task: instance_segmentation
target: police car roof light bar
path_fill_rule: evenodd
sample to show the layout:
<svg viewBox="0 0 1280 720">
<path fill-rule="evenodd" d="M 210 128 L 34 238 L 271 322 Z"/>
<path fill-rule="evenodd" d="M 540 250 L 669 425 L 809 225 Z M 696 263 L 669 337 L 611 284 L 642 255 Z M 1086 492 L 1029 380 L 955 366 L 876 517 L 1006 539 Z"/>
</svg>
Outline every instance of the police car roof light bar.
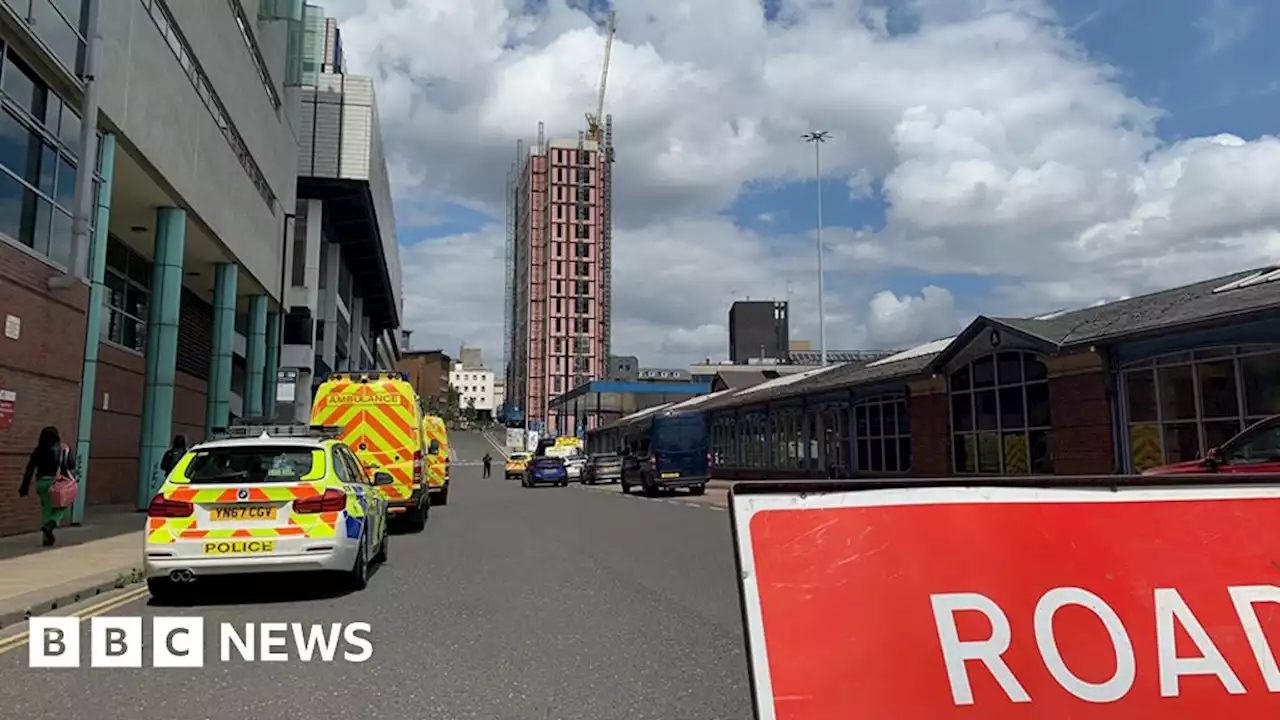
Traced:
<svg viewBox="0 0 1280 720">
<path fill-rule="evenodd" d="M 283 425 L 279 424 L 271 425 L 245 425 L 236 425 L 214 432 L 215 437 L 226 439 L 232 439 L 256 437 L 308 437 L 335 438 L 341 436 L 344 431 L 344 426 L 338 425 L 305 425 L 301 424 Z"/>
</svg>

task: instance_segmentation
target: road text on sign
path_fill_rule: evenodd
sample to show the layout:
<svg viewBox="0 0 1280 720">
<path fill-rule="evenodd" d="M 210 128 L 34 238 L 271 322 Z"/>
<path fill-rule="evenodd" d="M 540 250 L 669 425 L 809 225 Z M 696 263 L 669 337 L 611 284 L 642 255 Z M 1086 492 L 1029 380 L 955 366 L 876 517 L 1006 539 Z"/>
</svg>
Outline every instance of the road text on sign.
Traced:
<svg viewBox="0 0 1280 720">
<path fill-rule="evenodd" d="M 1266 486 L 1158 488 L 1110 490 L 925 487 L 802 495 L 791 493 L 735 494 L 733 502 L 746 621 L 760 719 L 831 720 L 853 716 L 899 720 L 1095 718 L 1202 717 L 1271 718 L 1280 716 L 1280 531 L 1280 488 Z"/>
</svg>

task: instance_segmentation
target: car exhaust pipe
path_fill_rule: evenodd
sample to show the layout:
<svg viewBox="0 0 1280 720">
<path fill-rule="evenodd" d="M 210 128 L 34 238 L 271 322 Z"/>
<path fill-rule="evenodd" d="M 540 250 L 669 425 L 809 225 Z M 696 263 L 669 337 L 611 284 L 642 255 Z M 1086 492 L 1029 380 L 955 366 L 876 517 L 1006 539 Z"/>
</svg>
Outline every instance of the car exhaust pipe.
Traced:
<svg viewBox="0 0 1280 720">
<path fill-rule="evenodd" d="M 195 578 L 193 572 L 188 569 L 174 569 L 169 575 L 170 580 L 177 583 L 188 583 L 193 582 Z"/>
</svg>

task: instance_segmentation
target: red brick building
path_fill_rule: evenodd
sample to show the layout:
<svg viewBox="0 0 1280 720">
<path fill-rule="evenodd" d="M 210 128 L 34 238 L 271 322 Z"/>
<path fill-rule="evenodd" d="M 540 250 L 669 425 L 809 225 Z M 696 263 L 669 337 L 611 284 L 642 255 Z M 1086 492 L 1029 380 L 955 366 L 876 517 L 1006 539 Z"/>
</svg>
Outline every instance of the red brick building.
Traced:
<svg viewBox="0 0 1280 720">
<path fill-rule="evenodd" d="M 1280 269 L 1267 267 L 1088 309 L 1029 318 L 978 317 L 957 336 L 913 348 L 874 362 L 838 364 L 722 393 L 697 406 L 708 413 L 718 478 L 997 475 L 1040 474 L 1075 475 L 1133 473 L 1161 464 L 1199 457 L 1258 419 L 1280 413 L 1280 282 Z"/>
</svg>

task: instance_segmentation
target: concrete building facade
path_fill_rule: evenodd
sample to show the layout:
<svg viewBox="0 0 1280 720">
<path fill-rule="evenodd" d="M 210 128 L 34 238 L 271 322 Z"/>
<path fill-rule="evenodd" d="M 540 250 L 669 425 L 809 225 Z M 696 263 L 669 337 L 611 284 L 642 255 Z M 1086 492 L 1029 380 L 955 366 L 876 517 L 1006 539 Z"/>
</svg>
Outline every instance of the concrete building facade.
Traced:
<svg viewBox="0 0 1280 720">
<path fill-rule="evenodd" d="M 93 36 L 89 0 L 0 0 L 0 121 L 7 124 L 0 153 L 0 240 L 0 306 L 6 332 L 0 339 L 0 413 L 0 474 L 16 487 L 27 455 L 42 425 L 55 425 L 79 456 L 83 492 L 72 517 L 80 521 L 95 505 L 146 507 L 160 480 L 158 461 L 175 433 L 196 441 L 235 417 L 273 413 L 283 317 L 287 311 L 287 277 L 297 192 L 302 19 L 298 3 L 248 0 L 101 0 L 98 4 L 97 118 L 82 118 L 87 38 Z M 34 530 L 38 508 L 9 489 L 0 494 L 0 534 Z M 73 238 L 77 176 L 93 173 L 88 234 L 78 253 Z M 82 163 L 81 123 L 96 127 L 94 163 Z"/>
<path fill-rule="evenodd" d="M 312 393 L 331 371 L 393 368 L 400 353 L 400 321 L 403 304 L 394 215 L 372 79 L 346 73 L 339 27 L 318 5 L 305 5 L 299 68 L 298 175 L 282 366 L 296 372 L 298 380 L 291 418 L 303 422 L 309 416 Z"/>
<path fill-rule="evenodd" d="M 449 374 L 449 383 L 459 394 L 460 407 L 464 410 L 473 409 L 483 417 L 491 416 L 497 406 L 495 402 L 495 373 L 491 370 L 481 367 L 466 367 L 461 363 L 455 363 Z"/>
<path fill-rule="evenodd" d="M 576 141 L 545 141 L 540 125 L 538 142 L 526 151 L 521 143 L 509 180 L 508 227 L 507 336 L 505 357 L 507 405 L 523 415 L 526 426 L 552 433 L 573 428 L 556 428 L 547 407 L 552 399 L 590 381 L 606 377 L 610 346 L 611 264 L 610 166 L 612 159 L 612 132 L 607 128 L 601 144 L 581 137 Z"/>
</svg>

